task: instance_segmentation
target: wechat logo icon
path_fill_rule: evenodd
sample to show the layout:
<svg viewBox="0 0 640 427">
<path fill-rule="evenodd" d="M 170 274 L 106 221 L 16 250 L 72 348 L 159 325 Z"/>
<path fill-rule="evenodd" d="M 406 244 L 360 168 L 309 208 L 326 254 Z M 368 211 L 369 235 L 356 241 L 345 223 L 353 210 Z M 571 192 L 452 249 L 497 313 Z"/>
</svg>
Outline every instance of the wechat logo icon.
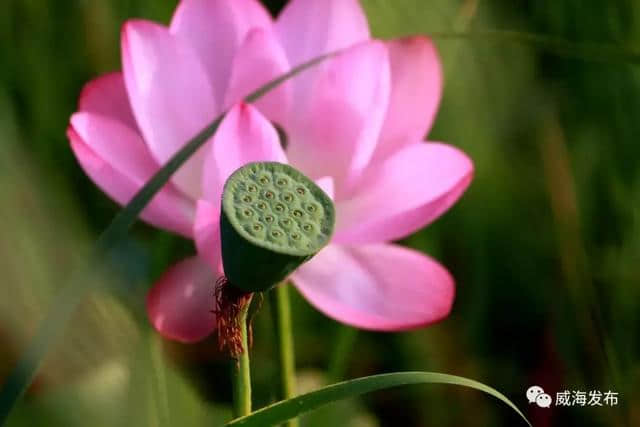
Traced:
<svg viewBox="0 0 640 427">
<path fill-rule="evenodd" d="M 550 395 L 545 393 L 541 386 L 530 386 L 526 392 L 526 396 L 530 404 L 534 403 L 542 408 L 549 408 L 552 403 L 552 399 Z"/>
</svg>

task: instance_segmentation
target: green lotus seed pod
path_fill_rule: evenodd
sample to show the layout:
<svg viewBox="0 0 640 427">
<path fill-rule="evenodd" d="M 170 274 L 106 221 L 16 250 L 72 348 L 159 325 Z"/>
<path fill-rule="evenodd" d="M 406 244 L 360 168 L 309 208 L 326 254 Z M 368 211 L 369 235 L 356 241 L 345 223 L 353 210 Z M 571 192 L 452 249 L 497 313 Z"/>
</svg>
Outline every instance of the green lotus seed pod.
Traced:
<svg viewBox="0 0 640 427">
<path fill-rule="evenodd" d="M 234 172 L 226 181 L 223 192 L 220 224 L 223 265 L 228 282 L 247 292 L 265 291 L 281 281 L 294 270 L 317 253 L 329 242 L 334 227 L 335 217 L 333 202 L 315 183 L 291 166 L 274 162 L 249 163 Z"/>
</svg>

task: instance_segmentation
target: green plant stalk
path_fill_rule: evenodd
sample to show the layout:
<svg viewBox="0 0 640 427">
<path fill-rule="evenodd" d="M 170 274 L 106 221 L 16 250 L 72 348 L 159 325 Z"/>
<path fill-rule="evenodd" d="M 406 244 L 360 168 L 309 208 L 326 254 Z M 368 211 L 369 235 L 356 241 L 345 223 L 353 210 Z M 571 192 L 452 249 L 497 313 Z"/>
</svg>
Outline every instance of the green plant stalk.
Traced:
<svg viewBox="0 0 640 427">
<path fill-rule="evenodd" d="M 328 364 L 327 375 L 330 381 L 339 381 L 343 380 L 348 366 L 350 356 L 358 334 L 358 330 L 348 326 L 340 324 L 336 333 L 334 349 Z"/>
<path fill-rule="evenodd" d="M 234 418 L 245 416 L 250 414 L 252 410 L 251 389 L 250 363 L 247 327 L 247 314 L 252 301 L 250 299 L 240 313 L 239 320 L 243 351 L 232 364 L 233 407 L 233 412 Z"/>
<path fill-rule="evenodd" d="M 279 382 L 280 388 L 278 397 L 283 400 L 296 396 L 295 357 L 291 317 L 291 313 L 288 284 L 285 282 L 275 287 L 269 294 L 271 310 L 276 338 L 277 344 L 279 375 Z M 287 427 L 298 427 L 300 422 L 294 418 L 283 424 Z"/>
</svg>

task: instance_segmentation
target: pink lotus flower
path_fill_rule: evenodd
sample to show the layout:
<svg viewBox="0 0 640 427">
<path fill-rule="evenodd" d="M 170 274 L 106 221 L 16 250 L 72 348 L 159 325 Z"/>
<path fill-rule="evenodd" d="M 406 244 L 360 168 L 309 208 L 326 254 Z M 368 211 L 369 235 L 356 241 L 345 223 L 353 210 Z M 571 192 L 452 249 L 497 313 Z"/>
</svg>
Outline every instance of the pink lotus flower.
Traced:
<svg viewBox="0 0 640 427">
<path fill-rule="evenodd" d="M 222 274 L 218 223 L 222 185 L 233 170 L 250 161 L 287 161 L 320 184 L 337 204 L 336 232 L 330 245 L 291 276 L 293 283 L 312 305 L 334 319 L 360 328 L 391 331 L 425 326 L 448 315 L 454 298 L 454 281 L 445 268 L 424 254 L 389 243 L 424 227 L 446 211 L 461 195 L 472 180 L 473 166 L 466 154 L 446 144 L 422 141 L 433 121 L 442 94 L 441 66 L 435 48 L 428 38 L 415 37 L 385 42 L 371 39 L 365 15 L 356 0 L 293 0 L 274 21 L 256 0 L 182 0 L 168 27 L 137 19 L 125 23 L 122 32 L 123 71 L 103 76 L 87 84 L 81 95 L 78 112 L 72 116 L 68 134 L 76 158 L 92 180 L 115 200 L 123 205 L 180 146 L 226 108 L 232 108 L 214 137 L 174 175 L 171 181 L 143 212 L 142 218 L 149 223 L 194 239 L 199 254 L 174 265 L 151 290 L 146 303 L 153 326 L 168 338 L 188 342 L 201 340 L 214 330 L 212 283 Z M 261 84 L 318 55 L 344 47 L 344 53 L 292 79 L 251 106 L 240 100 Z M 288 137 L 285 150 L 272 123 L 280 125 Z"/>
</svg>

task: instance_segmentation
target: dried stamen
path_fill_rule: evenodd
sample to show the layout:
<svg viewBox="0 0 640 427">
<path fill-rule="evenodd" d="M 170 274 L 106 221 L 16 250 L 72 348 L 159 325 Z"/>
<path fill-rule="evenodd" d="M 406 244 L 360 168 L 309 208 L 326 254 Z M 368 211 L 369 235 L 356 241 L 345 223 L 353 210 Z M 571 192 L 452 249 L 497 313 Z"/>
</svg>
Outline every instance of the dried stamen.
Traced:
<svg viewBox="0 0 640 427">
<path fill-rule="evenodd" d="M 253 293 L 247 293 L 232 285 L 228 281 L 225 277 L 220 277 L 216 282 L 214 291 L 216 304 L 215 310 L 217 327 L 219 349 L 221 352 L 227 349 L 232 357 L 237 359 L 245 350 L 243 346 L 241 323 L 246 317 L 246 312 L 251 301 Z M 247 328 L 249 337 L 247 337 L 248 343 L 252 342 L 251 332 L 252 330 L 250 323 Z"/>
</svg>

